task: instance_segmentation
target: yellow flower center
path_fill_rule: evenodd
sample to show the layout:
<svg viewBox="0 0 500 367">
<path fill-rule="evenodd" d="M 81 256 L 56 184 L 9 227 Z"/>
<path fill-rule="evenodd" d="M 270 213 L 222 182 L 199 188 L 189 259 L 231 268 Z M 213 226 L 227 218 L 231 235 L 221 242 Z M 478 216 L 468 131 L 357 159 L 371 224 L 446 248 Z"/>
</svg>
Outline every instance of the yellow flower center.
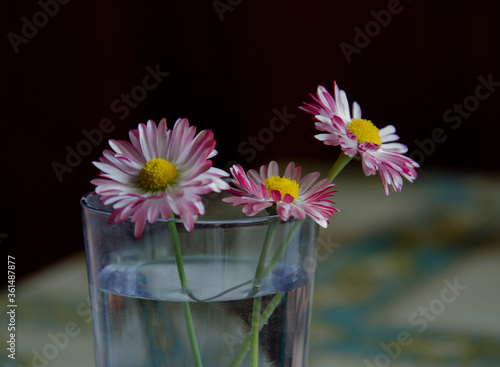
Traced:
<svg viewBox="0 0 500 367">
<path fill-rule="evenodd" d="M 365 119 L 354 119 L 346 126 L 348 130 L 352 132 L 360 143 L 368 142 L 378 144 L 376 145 L 381 145 L 382 143 L 379 133 L 379 129 L 370 121 Z"/>
<path fill-rule="evenodd" d="M 139 183 L 142 188 L 148 191 L 154 191 L 163 190 L 177 178 L 178 174 L 174 164 L 162 158 L 154 158 L 146 163 L 139 173 Z"/>
<path fill-rule="evenodd" d="M 267 178 L 264 183 L 270 195 L 271 195 L 271 190 L 279 190 L 283 198 L 287 194 L 289 194 L 296 199 L 300 198 L 299 197 L 299 184 L 294 180 L 288 178 L 277 176 L 272 176 Z"/>
</svg>

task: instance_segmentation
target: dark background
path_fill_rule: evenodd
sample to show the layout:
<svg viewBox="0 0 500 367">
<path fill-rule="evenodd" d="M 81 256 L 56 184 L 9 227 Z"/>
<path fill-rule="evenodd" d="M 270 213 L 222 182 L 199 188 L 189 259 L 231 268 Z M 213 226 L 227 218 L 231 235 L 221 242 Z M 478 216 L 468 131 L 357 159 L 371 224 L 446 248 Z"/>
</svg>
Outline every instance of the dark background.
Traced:
<svg viewBox="0 0 500 367">
<path fill-rule="evenodd" d="M 372 120 L 379 128 L 392 123 L 414 158 L 422 164 L 422 169 L 441 168 L 493 172 L 498 170 L 498 118 L 499 88 L 480 101 L 474 99 L 479 77 L 500 81 L 499 25 L 500 7 L 496 1 L 432 1 L 428 0 L 376 1 L 252 1 L 248 0 L 132 2 L 71 0 L 64 4 L 41 0 L 3 4 L 1 55 L 2 68 L 1 191 L 0 246 L 17 260 L 19 278 L 83 248 L 79 201 L 83 194 L 94 188 L 89 182 L 98 172 L 91 162 L 97 160 L 109 139 L 127 139 L 129 130 L 139 123 L 166 117 L 170 128 L 178 117 L 185 117 L 200 130 L 213 129 L 218 144 L 215 165 L 225 169 L 228 162 L 236 161 L 249 168 L 277 159 L 291 158 L 297 162 L 336 158 L 338 151 L 317 142 L 313 137 L 315 130 L 310 117 L 297 109 L 321 83 L 331 90 L 335 79 L 351 101 L 359 101 L 365 117 Z M 148 67 L 168 74 L 158 85 L 127 108 L 120 100 L 143 82 Z M 268 128 L 276 110 L 292 115 L 288 126 L 270 137 Z M 451 123 L 442 115 L 467 99 L 471 111 Z M 88 146 L 83 130 L 92 131 L 106 118 L 109 124 L 105 133 L 93 135 L 96 143 Z M 249 136 L 266 140 L 254 159 L 249 150 Z M 73 158 L 72 168 L 66 162 L 68 150 L 87 147 L 84 158 Z M 341 44 L 358 49 L 347 58 L 341 48 Z M 53 164 L 66 165 L 68 170 L 56 175 Z M 12 46 L 13 34 L 25 40 Z M 27 21 L 41 25 L 34 30 L 25 25 Z M 378 13 L 385 27 L 373 22 Z M 359 30 L 373 34 L 363 40 Z M 44 6 L 51 15 L 40 14 Z M 389 20 L 388 9 L 396 9 Z M 430 145 L 432 135 L 439 141 Z"/>
</svg>

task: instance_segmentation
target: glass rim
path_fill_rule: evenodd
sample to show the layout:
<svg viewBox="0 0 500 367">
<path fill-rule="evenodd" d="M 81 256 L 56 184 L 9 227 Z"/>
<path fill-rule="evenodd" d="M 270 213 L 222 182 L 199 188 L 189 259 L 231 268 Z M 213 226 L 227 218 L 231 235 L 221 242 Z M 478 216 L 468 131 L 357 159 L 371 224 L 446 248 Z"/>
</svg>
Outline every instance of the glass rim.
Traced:
<svg viewBox="0 0 500 367">
<path fill-rule="evenodd" d="M 195 223 L 195 227 L 197 224 L 204 225 L 229 224 L 266 224 L 270 221 L 279 217 L 277 214 L 275 215 L 258 216 L 239 218 L 217 219 L 198 219 Z M 82 196 L 80 200 L 80 204 L 82 208 L 98 213 L 105 215 L 110 216 L 113 210 L 107 209 L 101 207 L 97 207 L 88 202 L 88 198 L 94 195 L 100 196 L 95 191 L 91 191 Z M 166 223 L 170 221 L 177 223 L 183 223 L 183 220 L 180 218 L 174 218 L 164 219 L 159 217 L 156 222 L 162 222 Z M 292 222 L 294 218 L 290 218 L 288 222 Z M 131 219 L 129 217 L 127 220 Z"/>
</svg>

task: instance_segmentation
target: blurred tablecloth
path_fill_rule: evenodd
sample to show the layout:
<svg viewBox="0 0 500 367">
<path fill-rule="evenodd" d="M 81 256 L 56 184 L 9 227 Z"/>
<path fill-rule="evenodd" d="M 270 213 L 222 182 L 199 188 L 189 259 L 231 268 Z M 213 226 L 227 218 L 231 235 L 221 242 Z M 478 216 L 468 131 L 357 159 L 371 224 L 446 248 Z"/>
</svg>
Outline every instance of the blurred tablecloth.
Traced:
<svg viewBox="0 0 500 367">
<path fill-rule="evenodd" d="M 405 183 L 402 192 L 385 197 L 378 177 L 365 178 L 360 171 L 348 171 L 337 180 L 336 207 L 342 211 L 335 215 L 328 229 L 320 231 L 310 346 L 310 367 L 355 366 L 500 366 L 500 176 L 454 171 L 421 171 L 415 184 Z M 47 367 L 94 367 L 92 328 L 84 257 L 83 252 L 17 284 L 17 345 L 16 360 L 6 359 L 7 315 L 3 312 L 1 334 L 4 345 L 0 353 L 2 366 Z M 5 289 L 0 297 L 7 301 Z"/>
</svg>

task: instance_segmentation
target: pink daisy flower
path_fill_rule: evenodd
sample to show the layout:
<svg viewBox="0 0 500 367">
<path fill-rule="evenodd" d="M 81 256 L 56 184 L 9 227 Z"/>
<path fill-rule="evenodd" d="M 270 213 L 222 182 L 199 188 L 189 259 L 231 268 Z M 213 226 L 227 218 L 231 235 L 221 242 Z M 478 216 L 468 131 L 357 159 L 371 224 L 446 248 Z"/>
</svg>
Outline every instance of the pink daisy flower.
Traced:
<svg viewBox="0 0 500 367">
<path fill-rule="evenodd" d="M 147 124 L 140 124 L 138 128 L 130 131 L 129 136 L 131 142 L 111 140 L 108 142 L 113 150 L 105 150 L 99 162 L 93 162 L 95 166 L 101 170 L 100 177 L 91 181 L 96 187 L 95 192 L 101 196 L 101 201 L 106 205 L 112 204 L 114 209 L 109 219 L 110 223 L 118 223 L 130 217 L 135 226 L 135 238 L 141 237 L 146 222 L 153 223 L 159 218 L 168 219 L 172 212 L 181 217 L 187 230 L 192 231 L 199 215 L 205 213 L 200 195 L 228 189 L 229 185 L 222 179 L 227 173 L 212 166 L 211 158 L 217 154 L 212 132 L 206 129 L 195 136 L 196 128 L 189 125 L 188 119 L 178 119 L 171 131 L 167 129 L 166 120 L 162 119 L 158 126 L 150 119 Z"/>
<path fill-rule="evenodd" d="M 252 216 L 264 210 L 275 206 L 276 212 L 283 221 L 287 221 L 292 216 L 299 220 L 305 219 L 306 215 L 310 217 L 321 226 L 326 228 L 331 217 L 337 209 L 332 207 L 333 203 L 330 199 L 335 191 L 330 190 L 336 185 L 328 183 L 328 177 L 315 183 L 321 174 L 317 172 L 309 173 L 301 179 L 301 167 L 296 167 L 294 162 L 290 162 L 287 166 L 283 176 L 279 176 L 279 167 L 277 162 L 273 161 L 268 166 L 262 165 L 259 172 L 250 169 L 247 175 L 240 165 L 234 165 L 230 170 L 234 178 L 231 182 L 237 187 L 227 191 L 234 196 L 222 199 L 227 203 L 231 203 L 235 206 L 243 206 L 243 211 L 247 216 Z"/>
<path fill-rule="evenodd" d="M 362 160 L 363 170 L 366 176 L 373 175 L 378 171 L 382 180 L 385 193 L 389 195 L 389 185 L 396 191 L 401 191 L 404 178 L 411 182 L 418 177 L 415 168 L 419 167 L 418 163 L 403 155 L 409 150 L 405 145 L 395 142 L 400 138 L 395 134 L 396 130 L 394 126 L 389 125 L 379 130 L 371 121 L 361 118 L 361 109 L 358 103 L 354 102 L 352 109 L 352 118 L 346 94 L 335 82 L 334 98 L 322 85 L 318 87 L 317 96 L 311 95 L 316 103 L 306 103 L 299 108 L 315 116 L 316 121 L 315 125 L 318 131 L 325 132 L 315 136 L 318 140 L 322 141 L 327 145 L 340 146 L 344 153 L 351 158 L 359 154 Z"/>
</svg>

